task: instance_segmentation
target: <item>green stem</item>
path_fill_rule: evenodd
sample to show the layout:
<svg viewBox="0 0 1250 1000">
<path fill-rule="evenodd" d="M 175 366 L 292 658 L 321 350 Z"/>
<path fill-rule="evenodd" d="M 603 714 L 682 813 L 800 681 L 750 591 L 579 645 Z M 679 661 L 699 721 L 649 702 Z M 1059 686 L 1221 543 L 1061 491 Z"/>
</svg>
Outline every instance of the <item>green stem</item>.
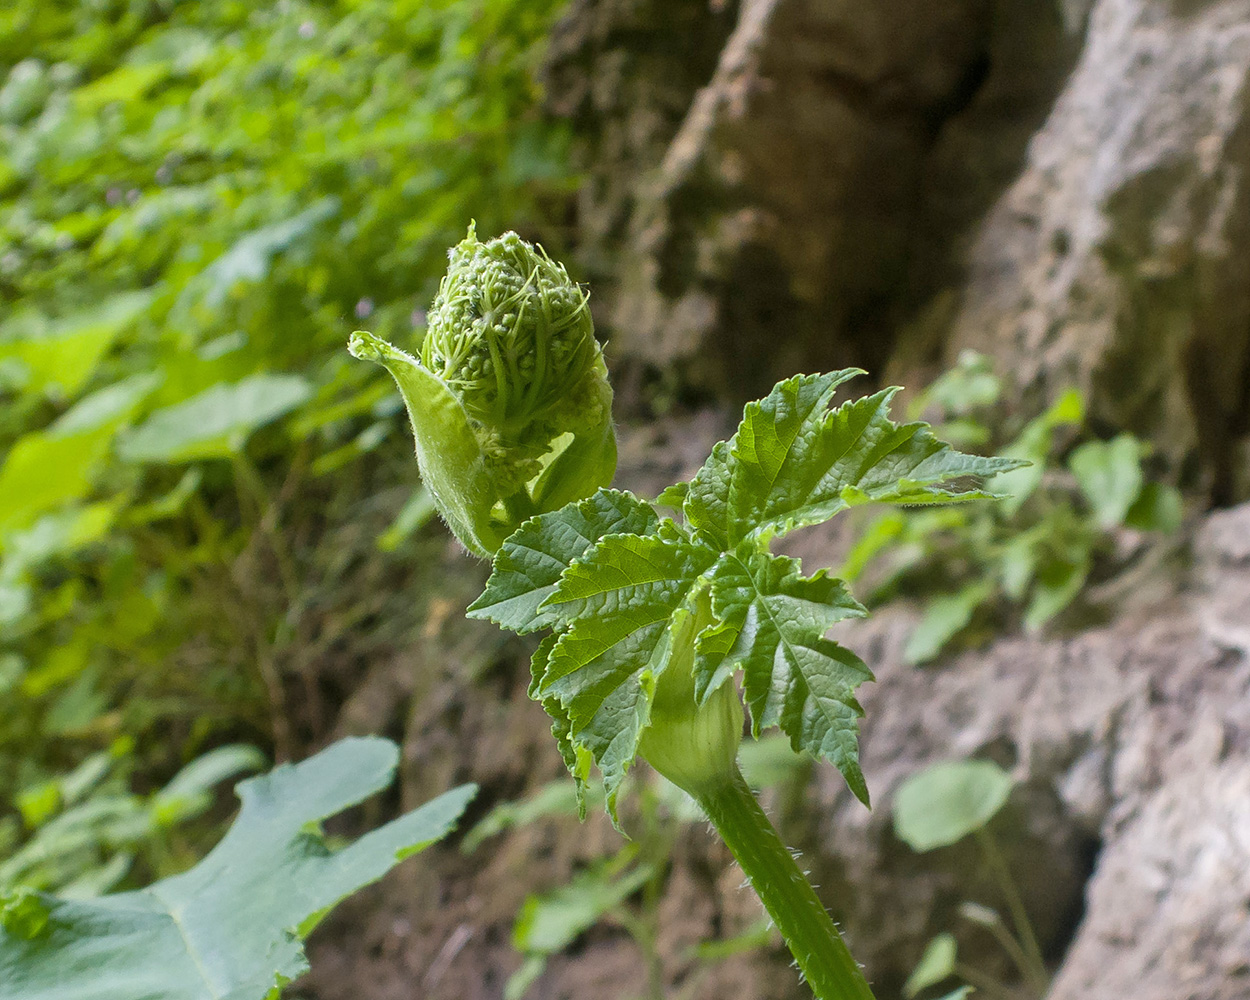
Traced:
<svg viewBox="0 0 1250 1000">
<path fill-rule="evenodd" d="M 700 788 L 695 797 L 736 858 L 789 947 L 817 1000 L 874 1000 L 870 987 L 820 900 L 790 854 L 735 766 L 728 777 Z"/>
<path fill-rule="evenodd" d="M 954 968 L 955 974 L 977 990 L 983 992 L 997 1000 L 1013 1000 L 1012 994 L 995 980 L 962 963 L 956 963 Z"/>
<path fill-rule="evenodd" d="M 1021 944 L 1031 970 L 1022 969 L 1030 983 L 1040 997 L 1047 991 L 1049 975 L 1040 947 L 1022 899 L 1007 865 L 992 836 L 986 828 L 982 827 L 975 831 L 976 838 L 1006 900 L 1017 937 Z"/>
<path fill-rule="evenodd" d="M 999 917 L 994 923 L 988 923 L 980 925 L 990 933 L 1005 951 L 1025 981 L 1035 985 L 1036 977 L 1036 970 L 1023 949 Z"/>
</svg>

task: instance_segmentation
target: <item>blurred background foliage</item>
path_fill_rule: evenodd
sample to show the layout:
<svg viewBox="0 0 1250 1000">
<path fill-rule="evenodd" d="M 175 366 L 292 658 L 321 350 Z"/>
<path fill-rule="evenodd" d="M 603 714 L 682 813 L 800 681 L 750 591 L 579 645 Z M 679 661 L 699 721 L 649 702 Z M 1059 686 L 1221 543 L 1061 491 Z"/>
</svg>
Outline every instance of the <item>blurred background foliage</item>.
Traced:
<svg viewBox="0 0 1250 1000">
<path fill-rule="evenodd" d="M 443 642 L 474 584 L 474 564 L 450 552 L 416 472 L 399 398 L 384 374 L 347 356 L 345 339 L 356 326 L 415 348 L 446 256 L 473 218 L 484 237 L 512 228 L 563 257 L 577 217 L 570 123 L 544 113 L 537 76 L 563 0 L 8 0 L 0 9 L 0 890 L 16 884 L 81 896 L 148 882 L 190 865 L 210 844 L 233 802 L 225 789 L 241 776 L 327 740 L 368 668 L 434 635 L 439 656 L 470 684 L 497 632 L 470 625 L 471 641 Z M 1070 389 L 1038 415 L 1016 413 L 991 359 L 972 353 L 910 400 L 910 416 L 930 419 L 962 449 L 1026 456 L 1035 464 L 999 487 L 1016 498 L 1008 504 L 862 514 L 840 571 L 872 605 L 902 598 L 924 604 L 905 655 L 920 665 L 1006 630 L 1094 619 L 1157 539 L 1176 535 L 1185 510 L 1148 443 L 1091 420 L 1090 401 Z M 652 788 L 635 844 L 606 852 L 566 886 L 527 892 L 513 931 L 521 963 L 509 995 L 522 996 L 553 956 L 599 920 L 621 925 L 638 945 L 652 994 L 659 995 L 658 912 L 666 855 L 690 813 Z M 572 811 L 563 783 L 498 806 L 470 833 L 465 846 Z M 695 954 L 700 968 L 770 940 L 766 928 L 754 925 Z M 783 789 L 807 778 L 784 747 L 757 784 Z M 644 134 L 655 111 L 623 84 L 619 101 L 637 104 Z M 390 724 L 365 710 L 356 722 L 370 730 Z M 680 453 L 664 430 L 653 447 Z"/>
<path fill-rule="evenodd" d="M 432 516 L 428 498 L 413 492 L 414 469 L 389 381 L 350 359 L 342 345 L 357 324 L 399 343 L 416 343 L 446 251 L 473 217 L 485 234 L 513 227 L 559 251 L 564 203 L 572 185 L 564 127 L 539 114 L 535 64 L 559 3 L 551 0 L 350 0 L 261 4 L 223 0 L 10 0 L 0 11 L 0 796 L 0 880 L 91 893 L 184 867 L 203 847 L 213 787 L 294 748 L 281 666 L 284 649 L 323 650 L 378 607 L 366 583 L 360 607 L 325 609 L 364 544 L 372 564 L 420 562 L 411 535 Z M 390 531 L 362 544 L 351 525 L 362 516 Z"/>
</svg>

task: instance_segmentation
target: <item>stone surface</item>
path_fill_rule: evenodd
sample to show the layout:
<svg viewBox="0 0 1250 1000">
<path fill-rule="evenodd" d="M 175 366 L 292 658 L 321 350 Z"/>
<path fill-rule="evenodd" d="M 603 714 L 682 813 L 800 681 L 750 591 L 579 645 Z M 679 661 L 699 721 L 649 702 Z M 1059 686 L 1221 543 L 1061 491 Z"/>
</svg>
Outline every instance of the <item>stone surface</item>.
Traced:
<svg viewBox="0 0 1250 1000">
<path fill-rule="evenodd" d="M 1059 968 L 1050 999 L 1244 1000 L 1250 996 L 1250 562 L 1250 504 L 1211 516 L 1196 536 L 1194 571 L 1173 595 L 1126 611 L 1114 624 L 1067 639 L 1008 639 L 923 672 L 902 666 L 901 648 L 909 621 L 886 613 L 847 639 L 878 671 L 879 682 L 864 695 L 863 767 L 879 807 L 872 814 L 861 810 L 828 770 L 818 771 L 826 824 L 821 840 L 837 852 L 836 871 L 852 904 L 845 918 L 859 956 L 876 974 L 884 996 L 892 996 L 929 934 L 955 929 L 974 964 L 994 968 L 994 948 L 954 913 L 962 898 L 1003 907 L 971 844 L 917 858 L 894 838 L 888 814 L 893 791 L 903 779 L 933 761 L 988 756 L 1011 770 L 1019 786 L 994 828 L 1020 884 L 1044 947 Z"/>
<path fill-rule="evenodd" d="M 660 368 L 677 368 L 692 384 L 745 396 L 755 395 L 782 374 L 807 367 L 814 357 L 828 363 L 882 361 L 880 332 L 864 325 L 906 273 L 909 228 L 925 152 L 942 120 L 963 102 L 981 70 L 986 3 L 970 0 L 941 5 L 912 2 L 875 6 L 802 0 L 747 0 L 710 81 L 699 91 L 657 169 L 640 186 L 612 322 L 622 353 Z"/>
<path fill-rule="evenodd" d="M 1067 0 L 1063 3 L 895 0 L 871 7 L 827 0 L 744 0 L 739 4 L 586 0 L 574 6 L 551 63 L 552 107 L 573 120 L 590 174 L 579 195 L 578 233 L 627 403 L 641 383 L 660 382 L 662 401 L 691 393 L 741 403 L 793 371 L 859 365 L 881 377 L 918 385 L 971 346 L 992 355 L 1012 383 L 1015 405 L 1034 413 L 1071 384 L 1090 398 L 1092 425 L 1101 432 L 1128 429 L 1156 443 L 1159 469 L 1224 505 L 1250 496 L 1250 27 L 1250 0 Z"/>
<path fill-rule="evenodd" d="M 948 360 L 969 345 L 993 355 L 1013 378 L 1025 405 L 1035 408 L 1070 384 L 1080 386 L 1091 399 L 1093 420 L 1108 428 L 1127 428 L 1156 442 L 1176 473 L 1202 479 L 1219 503 L 1250 495 L 1244 476 L 1244 437 L 1250 430 L 1250 116 L 1250 5 L 1243 0 L 1100 0 L 1092 6 L 1081 56 L 1048 120 L 1032 140 L 1023 172 L 983 221 L 970 256 L 961 305 L 945 347 Z"/>
<path fill-rule="evenodd" d="M 740 5 L 731 35 L 711 65 L 697 46 L 679 72 L 662 77 L 673 99 L 704 69 L 676 120 L 671 102 L 657 118 L 651 92 L 628 104 L 577 102 L 576 124 L 593 154 L 592 178 L 579 201 L 584 253 L 607 277 L 598 287 L 619 371 L 645 370 L 670 383 L 741 402 L 797 369 L 858 364 L 880 373 L 890 356 L 899 326 L 955 279 L 960 238 L 1015 176 L 1029 136 L 1042 121 L 1075 55 L 1077 38 L 1054 5 L 975 0 L 939 5 L 903 0 L 872 7 L 824 0 L 750 0 Z M 640 69 L 656 68 L 636 55 L 613 55 L 580 43 L 575 67 L 614 79 L 621 61 Z M 557 77 L 552 106 L 567 107 L 566 95 L 585 93 L 576 71 L 571 85 Z M 682 38 L 698 3 L 673 4 L 674 33 Z M 602 2 L 580 8 L 610 12 L 618 5 Z M 648 136 L 621 144 L 619 135 Z"/>
</svg>

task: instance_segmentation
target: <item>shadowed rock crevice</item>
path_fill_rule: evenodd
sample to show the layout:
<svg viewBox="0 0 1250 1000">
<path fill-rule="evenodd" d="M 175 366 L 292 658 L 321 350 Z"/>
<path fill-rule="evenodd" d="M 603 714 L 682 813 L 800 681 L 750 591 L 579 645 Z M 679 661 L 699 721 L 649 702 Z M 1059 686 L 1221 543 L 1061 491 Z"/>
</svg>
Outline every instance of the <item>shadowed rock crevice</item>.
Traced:
<svg viewBox="0 0 1250 1000">
<path fill-rule="evenodd" d="M 714 69 L 698 89 L 660 156 L 618 158 L 595 167 L 607 177 L 628 173 L 631 202 L 623 252 L 605 252 L 602 227 L 585 227 L 586 259 L 606 266 L 612 277 L 597 286 L 619 368 L 663 371 L 685 391 L 743 401 L 794 370 L 859 365 L 881 374 L 892 354 L 898 327 L 960 274 L 960 239 L 1017 172 L 1028 137 L 1044 118 L 1075 55 L 1078 41 L 1053 5 L 966 0 L 942 6 L 906 1 L 874 9 L 804 0 L 750 0 L 743 4 Z M 596 151 L 606 151 L 597 138 L 619 128 L 609 108 L 597 117 L 579 119 Z M 582 210 L 599 219 L 605 207 L 584 194 Z M 677 4 L 679 23 L 695 5 Z"/>
</svg>

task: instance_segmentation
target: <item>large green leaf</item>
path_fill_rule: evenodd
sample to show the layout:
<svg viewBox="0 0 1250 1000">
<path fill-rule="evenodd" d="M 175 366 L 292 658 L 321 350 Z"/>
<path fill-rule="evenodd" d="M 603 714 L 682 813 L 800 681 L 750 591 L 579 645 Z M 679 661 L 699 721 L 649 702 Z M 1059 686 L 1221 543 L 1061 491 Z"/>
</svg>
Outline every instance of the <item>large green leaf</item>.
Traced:
<svg viewBox="0 0 1250 1000">
<path fill-rule="evenodd" d="M 399 754 L 393 743 L 376 737 L 343 740 L 303 763 L 283 766 L 237 786 L 243 804 L 238 819 L 216 849 L 195 868 L 145 889 L 79 902 L 26 893 L 7 897 L 0 918 L 0 1000 L 264 1000 L 308 968 L 300 941 L 329 909 L 349 894 L 383 876 L 396 862 L 447 835 L 476 790 L 467 785 L 449 792 L 336 851 L 319 831 L 319 824 L 391 783 Z"/>
<path fill-rule="evenodd" d="M 214 458 L 227 458 L 241 450 L 247 439 L 256 429 L 286 414 L 312 397 L 312 385 L 302 377 L 294 375 L 256 374 L 232 384 L 214 385 L 184 402 L 155 411 L 145 422 L 119 441 L 118 453 L 128 461 L 175 463 Z"/>
</svg>

